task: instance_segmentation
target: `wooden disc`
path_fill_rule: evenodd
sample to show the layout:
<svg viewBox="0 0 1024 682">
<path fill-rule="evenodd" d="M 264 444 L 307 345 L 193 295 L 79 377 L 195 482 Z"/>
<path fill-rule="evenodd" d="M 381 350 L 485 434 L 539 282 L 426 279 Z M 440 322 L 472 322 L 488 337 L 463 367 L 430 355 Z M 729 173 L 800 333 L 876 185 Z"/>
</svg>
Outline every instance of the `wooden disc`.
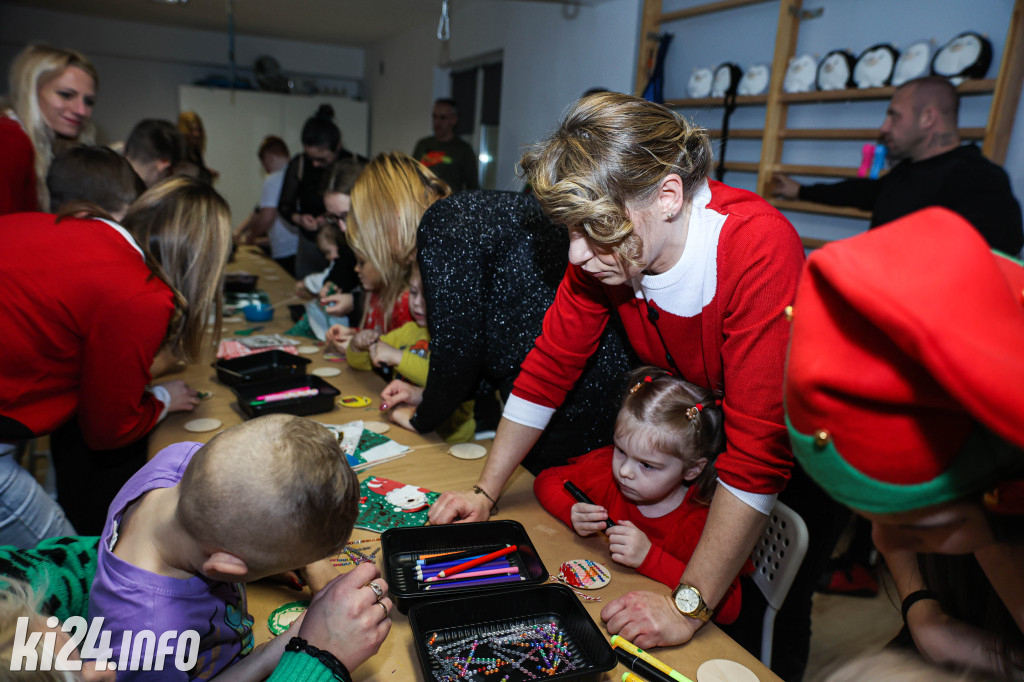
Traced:
<svg viewBox="0 0 1024 682">
<path fill-rule="evenodd" d="M 341 374 L 341 369 L 334 367 L 320 367 L 312 370 L 311 374 L 321 377 L 330 377 L 337 376 Z"/>
<path fill-rule="evenodd" d="M 561 564 L 559 571 L 564 582 L 571 586 L 589 590 L 602 588 L 610 582 L 612 576 L 609 570 L 603 565 L 588 559 L 574 559 Z"/>
<path fill-rule="evenodd" d="M 213 418 L 200 418 L 189 421 L 184 425 L 184 429 L 190 432 L 205 432 L 214 430 L 219 428 L 223 425 L 220 420 Z"/>
<path fill-rule="evenodd" d="M 384 434 L 390 430 L 390 425 L 387 423 L 379 421 L 371 421 L 363 423 L 365 429 L 378 434 Z"/>
<path fill-rule="evenodd" d="M 758 678 L 755 673 L 745 666 L 737 662 L 725 659 L 711 659 L 700 665 L 697 671 L 697 682 L 758 682 Z"/>
<path fill-rule="evenodd" d="M 301 354 L 315 354 L 320 352 L 321 348 L 317 346 L 313 345 L 299 345 L 297 351 Z"/>
<path fill-rule="evenodd" d="M 482 458 L 487 454 L 487 449 L 481 445 L 473 443 L 461 443 L 450 446 L 448 453 L 459 459 L 472 460 Z"/>
</svg>

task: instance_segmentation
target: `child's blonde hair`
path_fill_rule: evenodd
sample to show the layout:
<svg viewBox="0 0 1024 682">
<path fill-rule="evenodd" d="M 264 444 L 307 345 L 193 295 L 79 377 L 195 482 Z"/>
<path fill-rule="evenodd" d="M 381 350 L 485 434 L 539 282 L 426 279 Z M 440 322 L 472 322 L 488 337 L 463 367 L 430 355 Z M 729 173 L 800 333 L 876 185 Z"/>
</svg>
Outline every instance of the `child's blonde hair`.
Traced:
<svg viewBox="0 0 1024 682">
<path fill-rule="evenodd" d="M 24 617 L 29 619 L 28 632 L 37 632 L 43 630 L 47 616 L 41 614 L 42 598 L 46 588 L 41 588 L 37 591 L 24 581 L 3 577 L 0 584 L 0 641 L 0 678 L 7 680 L 29 679 L 42 682 L 75 682 L 81 678 L 72 672 L 45 671 L 37 670 L 20 672 L 12 671 L 12 661 L 14 650 L 14 643 L 18 619 Z M 41 636 L 35 646 L 42 657 L 43 640 Z"/>
<path fill-rule="evenodd" d="M 373 158 L 355 182 L 351 192 L 352 208 L 347 228 L 347 239 L 354 252 L 373 266 L 381 275 L 381 288 L 378 293 L 385 316 L 385 328 L 390 324 L 391 311 L 408 284 L 409 266 L 416 256 L 416 232 L 424 213 L 435 202 L 450 195 L 449 187 L 415 159 L 401 152 L 387 152 Z"/>
<path fill-rule="evenodd" d="M 188 533 L 207 551 L 226 551 L 245 560 L 253 577 L 305 565 L 339 551 L 349 537 L 358 513 L 358 482 L 341 451 L 336 437 L 320 423 L 289 415 L 267 415 L 223 431 L 195 453 L 180 482 L 177 517 Z"/>
<path fill-rule="evenodd" d="M 721 403 L 713 392 L 680 379 L 657 367 L 648 366 L 638 368 L 630 374 L 626 391 L 616 424 L 616 431 L 623 425 L 625 415 L 631 418 L 638 424 L 648 427 L 644 433 L 651 448 L 689 463 L 702 458 L 707 458 L 707 464 L 691 485 L 697 488 L 696 499 L 706 505 L 710 502 L 717 480 L 717 474 L 713 463 L 719 453 L 725 449 L 725 441 Z"/>
</svg>

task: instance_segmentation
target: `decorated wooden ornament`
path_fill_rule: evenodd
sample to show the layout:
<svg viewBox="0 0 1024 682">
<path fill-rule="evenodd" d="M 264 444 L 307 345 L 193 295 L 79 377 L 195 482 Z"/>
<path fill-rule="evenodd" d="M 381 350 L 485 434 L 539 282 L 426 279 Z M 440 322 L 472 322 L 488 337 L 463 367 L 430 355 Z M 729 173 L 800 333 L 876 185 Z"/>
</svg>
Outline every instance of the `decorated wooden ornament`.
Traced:
<svg viewBox="0 0 1024 682">
<path fill-rule="evenodd" d="M 932 74 L 948 77 L 954 85 L 958 85 L 968 78 L 981 79 L 987 74 L 992 58 L 992 44 L 986 37 L 974 32 L 963 32 L 937 50 L 932 60 L 931 67 Z"/>
<path fill-rule="evenodd" d="M 692 98 L 704 98 L 710 95 L 712 87 L 712 74 L 710 69 L 706 68 L 695 69 L 688 82 L 687 87 L 687 93 Z"/>
<path fill-rule="evenodd" d="M 787 69 L 783 84 L 783 90 L 788 93 L 811 92 L 814 88 L 814 84 L 816 68 L 816 63 L 812 55 L 806 54 L 791 59 Z"/>
<path fill-rule="evenodd" d="M 574 559 L 562 563 L 559 570 L 560 580 L 572 587 L 584 589 L 599 589 L 607 585 L 611 579 L 611 572 L 601 564 L 588 559 Z"/>
<path fill-rule="evenodd" d="M 931 41 L 918 41 L 910 45 L 902 51 L 896 63 L 891 84 L 897 87 L 911 80 L 928 75 L 930 66 L 931 54 Z"/>
<path fill-rule="evenodd" d="M 756 64 L 749 67 L 742 77 L 737 91 L 739 95 L 758 95 L 764 93 L 768 88 L 770 77 L 770 67 L 765 64 Z"/>
<path fill-rule="evenodd" d="M 816 74 L 816 85 L 818 90 L 829 91 L 846 89 L 854 86 L 853 71 L 856 59 L 848 50 L 840 49 L 829 52 L 818 66 Z"/>
<path fill-rule="evenodd" d="M 896 62 L 900 54 L 891 44 L 878 44 L 865 49 L 857 59 L 853 73 L 853 79 L 857 87 L 861 89 L 886 86 L 890 84 Z"/>
<path fill-rule="evenodd" d="M 711 96 L 719 98 L 724 97 L 729 93 L 736 89 L 742 76 L 742 72 L 739 66 L 734 63 L 727 62 L 718 66 L 715 70 L 713 79 Z"/>
</svg>

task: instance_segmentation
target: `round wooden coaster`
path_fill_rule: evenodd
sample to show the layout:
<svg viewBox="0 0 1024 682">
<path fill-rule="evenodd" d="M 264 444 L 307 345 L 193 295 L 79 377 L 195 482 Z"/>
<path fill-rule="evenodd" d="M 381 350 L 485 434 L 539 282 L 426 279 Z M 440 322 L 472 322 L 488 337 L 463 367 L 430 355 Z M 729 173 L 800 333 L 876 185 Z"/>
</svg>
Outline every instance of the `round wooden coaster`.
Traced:
<svg viewBox="0 0 1024 682">
<path fill-rule="evenodd" d="M 271 613 L 268 619 L 268 629 L 272 635 L 277 635 L 283 633 L 300 615 L 306 611 L 310 603 L 309 601 L 297 601 L 280 606 Z"/>
<path fill-rule="evenodd" d="M 365 429 L 378 434 L 384 434 L 390 430 L 390 425 L 384 422 L 378 421 L 371 421 L 363 423 Z"/>
<path fill-rule="evenodd" d="M 184 425 L 184 429 L 191 432 L 205 432 L 214 430 L 219 428 L 223 425 L 220 420 L 213 418 L 200 418 L 189 421 Z"/>
<path fill-rule="evenodd" d="M 737 662 L 725 659 L 712 659 L 701 664 L 697 671 L 697 682 L 758 682 L 758 678 L 755 673 L 745 666 Z"/>
<path fill-rule="evenodd" d="M 337 376 L 341 374 L 341 369 L 334 367 L 320 367 L 312 370 L 311 374 L 321 377 L 330 377 Z"/>
<path fill-rule="evenodd" d="M 611 579 L 611 572 L 603 565 L 588 559 L 574 559 L 561 564 L 559 571 L 561 576 L 566 584 L 583 589 L 599 589 L 607 585 Z"/>
<path fill-rule="evenodd" d="M 233 324 L 237 324 L 243 322 L 244 318 L 241 316 L 236 315 L 222 318 L 222 323 Z"/>
<path fill-rule="evenodd" d="M 301 354 L 315 354 L 320 352 L 321 348 L 317 346 L 313 345 L 299 345 L 297 351 Z"/>
<path fill-rule="evenodd" d="M 473 443 L 460 443 L 451 446 L 448 451 L 454 457 L 465 460 L 472 460 L 484 457 L 487 453 L 487 449 L 483 446 Z"/>
<path fill-rule="evenodd" d="M 270 281 L 277 281 L 281 279 L 279 275 L 266 275 L 263 279 Z"/>
</svg>

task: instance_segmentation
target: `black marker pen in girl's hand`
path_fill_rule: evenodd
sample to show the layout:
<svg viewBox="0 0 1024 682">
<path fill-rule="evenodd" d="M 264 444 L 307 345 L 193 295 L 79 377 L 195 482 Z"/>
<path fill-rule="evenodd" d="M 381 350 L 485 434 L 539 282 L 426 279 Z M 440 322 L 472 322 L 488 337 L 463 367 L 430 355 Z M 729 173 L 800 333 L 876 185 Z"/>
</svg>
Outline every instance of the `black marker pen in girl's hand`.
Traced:
<svg viewBox="0 0 1024 682">
<path fill-rule="evenodd" d="M 579 502 L 589 504 L 595 504 L 586 494 L 569 480 L 565 479 L 563 483 L 564 488 Z M 609 528 L 617 524 L 610 518 L 605 519 L 606 527 Z"/>
</svg>

